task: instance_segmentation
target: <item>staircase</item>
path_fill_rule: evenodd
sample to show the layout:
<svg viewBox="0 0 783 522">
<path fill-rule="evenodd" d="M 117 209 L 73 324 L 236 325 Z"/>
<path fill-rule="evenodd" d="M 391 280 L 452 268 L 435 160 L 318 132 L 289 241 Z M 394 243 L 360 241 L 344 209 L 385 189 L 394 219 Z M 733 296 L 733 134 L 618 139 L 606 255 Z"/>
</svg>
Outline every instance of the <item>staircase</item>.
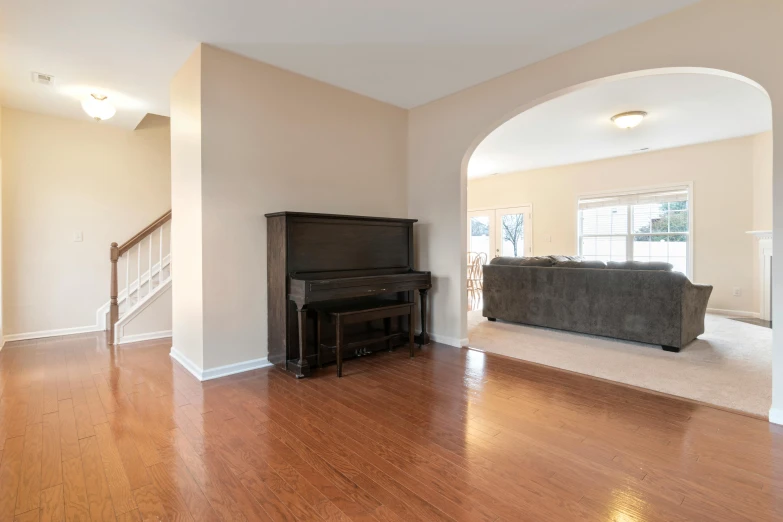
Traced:
<svg viewBox="0 0 783 522">
<path fill-rule="evenodd" d="M 118 344 L 171 336 L 171 292 L 172 270 L 170 249 L 171 241 L 171 223 L 172 213 L 169 211 L 122 244 L 112 243 L 110 249 L 111 270 L 110 299 L 98 312 L 98 322 L 107 330 L 109 343 Z"/>
</svg>

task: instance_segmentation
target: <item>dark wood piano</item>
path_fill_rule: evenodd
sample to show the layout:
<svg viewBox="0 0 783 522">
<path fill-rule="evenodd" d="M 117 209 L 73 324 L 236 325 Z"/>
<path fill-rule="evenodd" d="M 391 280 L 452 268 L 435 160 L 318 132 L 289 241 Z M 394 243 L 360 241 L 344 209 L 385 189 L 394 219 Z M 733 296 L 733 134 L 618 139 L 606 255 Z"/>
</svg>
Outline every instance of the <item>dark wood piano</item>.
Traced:
<svg viewBox="0 0 783 522">
<path fill-rule="evenodd" d="M 331 304 L 375 296 L 414 302 L 416 290 L 420 297 L 422 333 L 417 340 L 422 344 L 428 344 L 427 321 L 427 292 L 431 287 L 431 273 L 414 270 L 413 224 L 418 220 L 291 212 L 266 214 L 267 221 L 268 337 L 269 361 L 301 378 L 309 375 L 311 365 L 315 365 L 318 351 L 316 346 L 317 312 L 312 309 L 320 304 Z M 404 330 L 415 327 L 402 320 L 395 327 Z M 331 362 L 327 353 L 325 362 Z"/>
</svg>

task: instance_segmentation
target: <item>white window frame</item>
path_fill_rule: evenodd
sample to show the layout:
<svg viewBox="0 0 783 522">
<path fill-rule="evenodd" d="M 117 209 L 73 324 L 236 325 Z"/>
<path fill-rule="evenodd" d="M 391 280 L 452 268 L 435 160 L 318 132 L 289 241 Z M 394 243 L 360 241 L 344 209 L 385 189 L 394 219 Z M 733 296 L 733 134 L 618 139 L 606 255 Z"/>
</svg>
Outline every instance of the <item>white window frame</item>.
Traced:
<svg viewBox="0 0 783 522">
<path fill-rule="evenodd" d="M 694 267 L 694 247 L 695 241 L 694 226 L 695 204 L 694 189 L 692 180 L 687 182 L 671 183 L 607 191 L 591 192 L 578 194 L 575 201 L 576 215 L 576 250 L 581 256 L 581 239 L 579 217 L 579 200 L 601 197 L 616 197 L 651 192 L 661 192 L 686 188 L 688 192 L 688 237 L 686 271 L 686 275 L 690 280 L 695 280 Z M 627 239 L 626 248 L 626 259 L 632 259 L 633 245 L 632 237 L 637 234 L 632 234 L 633 220 L 632 211 L 629 207 Z M 671 233 L 671 235 L 684 235 L 681 233 Z M 666 235 L 664 234 L 651 234 L 655 235 Z"/>
</svg>

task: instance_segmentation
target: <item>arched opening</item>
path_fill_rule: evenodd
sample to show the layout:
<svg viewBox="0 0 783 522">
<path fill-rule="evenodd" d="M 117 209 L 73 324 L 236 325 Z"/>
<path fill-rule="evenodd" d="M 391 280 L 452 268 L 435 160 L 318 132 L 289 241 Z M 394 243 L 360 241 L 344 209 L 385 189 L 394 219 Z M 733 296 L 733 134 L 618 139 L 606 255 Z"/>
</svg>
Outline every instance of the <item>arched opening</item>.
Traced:
<svg viewBox="0 0 783 522">
<path fill-rule="evenodd" d="M 770 408 L 772 344 L 771 329 L 758 325 L 770 320 L 770 265 L 771 245 L 759 231 L 772 230 L 772 169 L 771 108 L 768 94 L 758 83 L 736 74 L 705 68 L 664 68 L 607 77 L 557 91 L 515 110 L 474 140 L 462 163 L 462 183 L 466 192 L 462 227 L 467 261 L 463 299 L 468 312 L 465 331 L 471 347 L 762 415 Z M 479 250 L 491 257 L 577 256 L 595 263 L 653 262 L 668 263 L 685 277 L 652 275 L 648 282 L 636 271 L 625 282 L 613 275 L 612 284 L 673 285 L 668 294 L 612 288 L 582 296 L 574 289 L 575 281 L 594 291 L 607 283 L 605 274 L 553 281 L 552 274 L 586 269 L 565 260 L 550 274 L 545 260 L 531 260 L 536 269 L 505 269 L 504 278 L 487 281 L 503 288 L 503 306 L 508 308 L 503 326 L 486 321 L 481 296 L 488 291 L 475 261 Z M 635 131 L 618 130 L 609 120 L 614 113 L 651 109 L 645 122 Z M 661 332 L 669 328 L 682 339 L 681 353 L 664 353 L 653 344 L 668 344 Z M 701 319 L 684 316 L 683 308 L 702 307 L 705 332 L 692 343 Z M 702 306 L 681 294 L 697 292 L 683 278 L 713 289 L 702 296 Z M 572 126 L 550 135 L 552 119 Z M 503 156 L 514 144 L 528 153 Z M 730 392 L 723 383 L 732 375 L 737 390 Z M 656 307 L 639 306 L 638 300 L 657 300 Z M 690 371 L 703 377 L 698 382 L 683 377 Z M 617 300 L 612 307 L 599 306 L 607 297 Z M 645 368 L 645 373 L 632 375 L 627 367 Z M 646 96 L 626 96 L 636 90 L 647 91 Z M 541 292 L 543 282 L 555 288 Z M 488 316 L 498 315 L 496 302 Z M 659 277 L 678 279 L 675 285 Z M 526 276 L 525 282 L 507 279 Z"/>
</svg>

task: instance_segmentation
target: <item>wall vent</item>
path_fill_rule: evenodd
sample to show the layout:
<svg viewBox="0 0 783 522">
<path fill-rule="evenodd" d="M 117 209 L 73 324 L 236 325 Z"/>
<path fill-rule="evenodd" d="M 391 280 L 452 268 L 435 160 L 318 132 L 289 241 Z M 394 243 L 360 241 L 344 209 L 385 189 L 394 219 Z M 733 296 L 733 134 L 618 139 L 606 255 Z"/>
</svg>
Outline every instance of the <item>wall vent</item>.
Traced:
<svg viewBox="0 0 783 522">
<path fill-rule="evenodd" d="M 55 81 L 54 76 L 42 73 L 34 72 L 32 74 L 32 81 L 35 83 L 47 86 L 53 86 Z"/>
</svg>

